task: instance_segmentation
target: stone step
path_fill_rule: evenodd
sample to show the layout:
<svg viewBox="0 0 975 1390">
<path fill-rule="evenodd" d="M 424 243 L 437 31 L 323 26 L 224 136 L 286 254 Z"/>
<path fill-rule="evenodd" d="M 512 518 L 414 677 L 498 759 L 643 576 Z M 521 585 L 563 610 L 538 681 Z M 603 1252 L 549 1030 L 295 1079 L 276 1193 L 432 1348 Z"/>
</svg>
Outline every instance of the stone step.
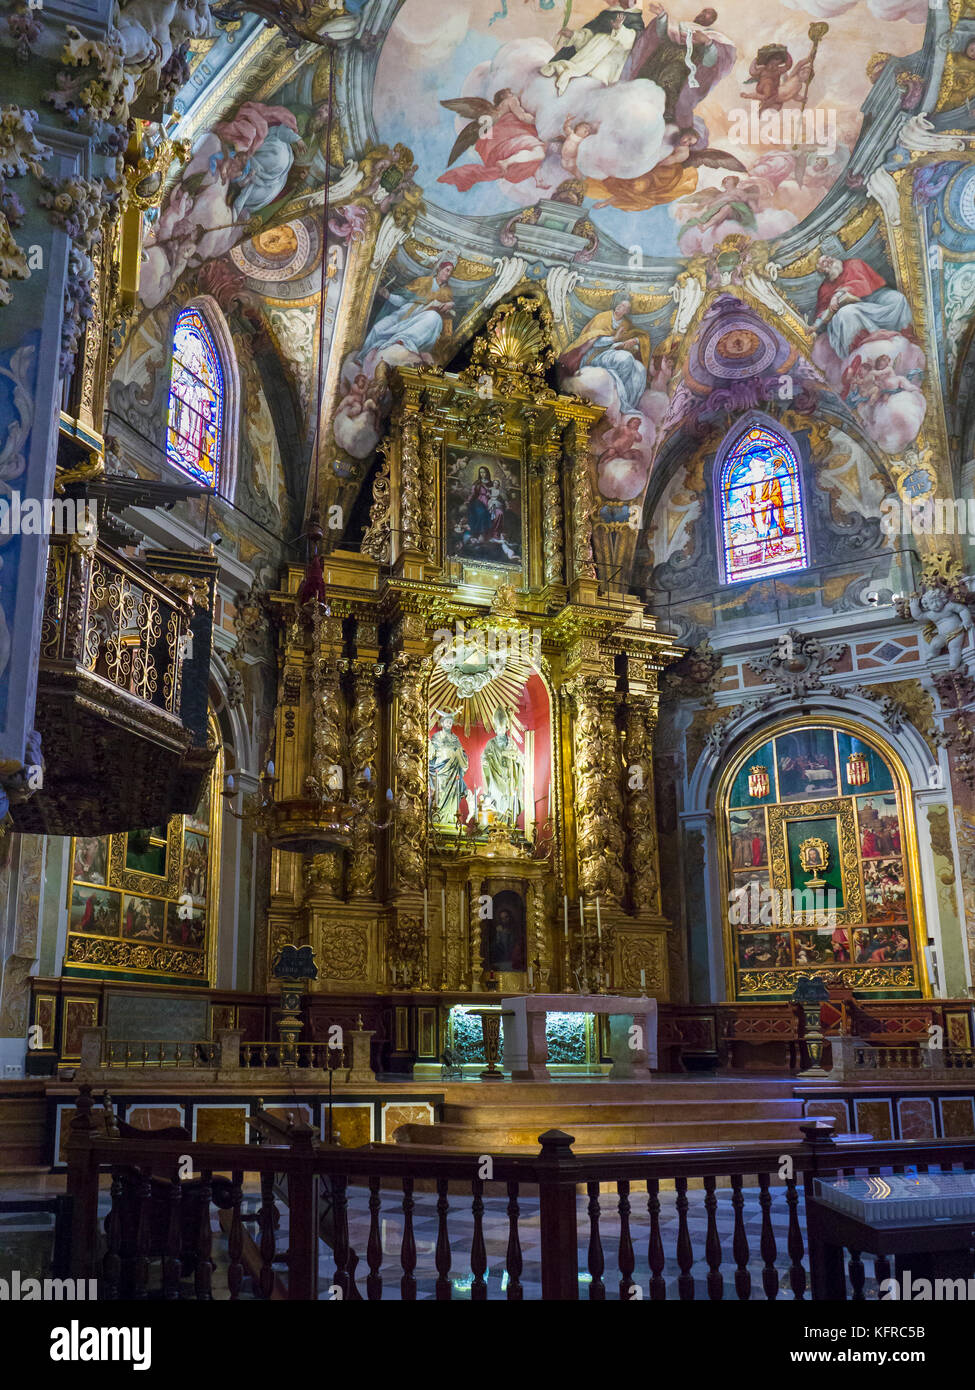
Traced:
<svg viewBox="0 0 975 1390">
<path fill-rule="evenodd" d="M 752 1119 L 726 1120 L 716 1117 L 707 1121 L 660 1123 L 589 1123 L 570 1125 L 568 1132 L 574 1136 L 574 1152 L 603 1152 L 626 1147 L 655 1150 L 693 1145 L 703 1146 L 739 1142 L 795 1142 L 801 1138 L 797 1121 Z M 430 1126 L 411 1124 L 400 1127 L 393 1136 L 394 1142 L 429 1146 L 433 1145 L 477 1153 L 516 1149 L 538 1153 L 538 1138 L 545 1125 L 510 1122 L 503 1125 L 473 1129 L 467 1125 L 440 1123 Z"/>
<path fill-rule="evenodd" d="M 530 1103 L 522 1100 L 505 1105 L 445 1102 L 443 1108 L 443 1122 L 479 1129 L 510 1125 L 522 1127 L 528 1122 L 563 1128 L 566 1124 L 605 1123 L 656 1123 L 751 1119 L 786 1120 L 799 1119 L 802 1115 L 802 1101 L 797 1099 L 723 1099 L 719 1102 L 695 1099 L 651 1100 L 642 1098 L 628 1102 L 576 1102 L 563 1105 Z"/>
<path fill-rule="evenodd" d="M 447 1101 L 462 1103 L 469 1100 L 484 1104 L 493 1089 L 498 1099 L 492 1103 L 510 1104 L 524 1102 L 553 1104 L 646 1100 L 717 1100 L 777 1098 L 791 1100 L 796 1083 L 793 1079 L 696 1079 L 654 1075 L 651 1079 L 618 1081 L 601 1078 L 582 1080 L 554 1079 L 550 1082 L 513 1082 L 506 1076 L 503 1082 L 458 1081 L 441 1083 Z"/>
</svg>

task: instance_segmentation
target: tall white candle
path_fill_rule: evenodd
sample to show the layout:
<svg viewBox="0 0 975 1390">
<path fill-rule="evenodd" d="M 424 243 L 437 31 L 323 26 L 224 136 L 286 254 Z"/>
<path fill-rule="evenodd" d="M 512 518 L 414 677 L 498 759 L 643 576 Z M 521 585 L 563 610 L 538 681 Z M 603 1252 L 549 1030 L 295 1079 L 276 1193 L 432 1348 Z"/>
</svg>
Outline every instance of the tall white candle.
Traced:
<svg viewBox="0 0 975 1390">
<path fill-rule="evenodd" d="M 646 979 L 646 974 L 645 969 L 641 969 L 640 974 L 640 981 L 641 989 L 645 989 Z"/>
<path fill-rule="evenodd" d="M 584 900 L 582 895 L 579 896 L 579 907 L 581 930 L 581 945 L 582 955 L 583 977 L 587 975 L 586 943 L 585 934 Z"/>
<path fill-rule="evenodd" d="M 528 973 L 528 978 L 529 990 L 533 990 L 533 967 L 529 964 Z"/>
<path fill-rule="evenodd" d="M 425 936 L 428 932 L 428 893 L 426 889 L 424 891 L 424 905 L 423 912 L 424 932 Z"/>
<path fill-rule="evenodd" d="M 596 903 L 597 938 L 601 943 L 601 920 L 600 901 L 597 895 Z"/>
</svg>

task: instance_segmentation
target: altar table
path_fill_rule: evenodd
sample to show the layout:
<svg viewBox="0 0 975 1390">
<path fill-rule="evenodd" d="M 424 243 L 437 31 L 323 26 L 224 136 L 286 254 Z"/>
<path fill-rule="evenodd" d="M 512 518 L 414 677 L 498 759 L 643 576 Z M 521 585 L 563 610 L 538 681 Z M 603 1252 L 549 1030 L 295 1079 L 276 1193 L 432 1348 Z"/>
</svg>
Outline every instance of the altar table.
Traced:
<svg viewBox="0 0 975 1390">
<path fill-rule="evenodd" d="M 609 1015 L 613 1064 L 609 1077 L 616 1079 L 643 1077 L 657 1067 L 657 1002 L 653 999 L 642 997 L 621 997 L 609 995 L 544 994 L 527 994 L 501 1000 L 504 1035 L 504 1064 L 514 1080 L 552 1080 L 547 1066 L 546 1013 L 578 1012 Z M 631 1047 L 630 1024 L 642 1029 L 641 1047 Z"/>
</svg>

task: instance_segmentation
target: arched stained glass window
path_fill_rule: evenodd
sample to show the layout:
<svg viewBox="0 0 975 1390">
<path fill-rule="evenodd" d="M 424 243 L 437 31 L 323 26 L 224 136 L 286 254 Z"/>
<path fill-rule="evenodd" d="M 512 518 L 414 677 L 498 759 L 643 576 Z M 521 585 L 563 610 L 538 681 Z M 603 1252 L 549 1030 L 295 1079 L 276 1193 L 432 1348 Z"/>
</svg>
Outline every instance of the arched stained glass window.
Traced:
<svg viewBox="0 0 975 1390">
<path fill-rule="evenodd" d="M 217 486 L 224 402 L 223 370 L 213 338 L 202 314 L 197 308 L 189 307 L 180 312 L 174 328 L 166 445 L 167 460 L 199 482 L 208 486 Z"/>
<path fill-rule="evenodd" d="M 773 430 L 757 425 L 746 430 L 724 460 L 720 471 L 719 490 L 725 581 L 729 583 L 746 578 L 803 568 L 808 564 L 799 461 L 792 446 Z"/>
</svg>

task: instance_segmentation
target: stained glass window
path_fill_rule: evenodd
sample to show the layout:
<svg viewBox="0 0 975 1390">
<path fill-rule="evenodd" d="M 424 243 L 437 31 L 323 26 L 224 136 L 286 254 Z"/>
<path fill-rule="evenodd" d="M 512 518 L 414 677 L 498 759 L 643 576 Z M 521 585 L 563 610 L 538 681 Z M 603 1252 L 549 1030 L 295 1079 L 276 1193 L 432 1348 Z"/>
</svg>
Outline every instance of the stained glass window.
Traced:
<svg viewBox="0 0 975 1390">
<path fill-rule="evenodd" d="M 204 485 L 217 486 L 224 397 L 223 372 L 214 341 L 202 315 L 197 309 L 190 307 L 179 313 L 174 330 L 166 447 L 168 461 Z"/>
<path fill-rule="evenodd" d="M 721 466 L 719 489 L 726 582 L 802 568 L 808 564 L 799 465 L 795 452 L 783 438 L 767 428 L 756 426 L 746 430 Z"/>
</svg>

